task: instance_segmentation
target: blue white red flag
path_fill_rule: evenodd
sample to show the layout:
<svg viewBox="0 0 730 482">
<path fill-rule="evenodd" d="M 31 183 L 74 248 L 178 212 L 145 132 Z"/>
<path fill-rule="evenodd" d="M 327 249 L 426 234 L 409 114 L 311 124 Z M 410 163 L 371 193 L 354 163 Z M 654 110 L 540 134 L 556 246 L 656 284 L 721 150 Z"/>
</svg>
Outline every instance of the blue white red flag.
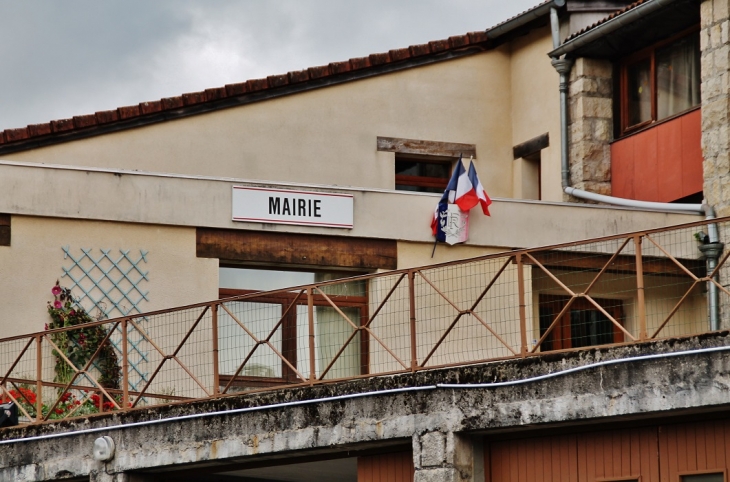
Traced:
<svg viewBox="0 0 730 482">
<path fill-rule="evenodd" d="M 489 215 L 488 207 L 492 202 L 478 178 L 475 168 L 472 160 L 468 173 L 464 168 L 462 161 L 460 157 L 444 192 L 435 210 L 431 224 L 432 232 L 437 241 L 456 242 L 461 242 L 465 240 L 468 233 L 468 212 L 479 203 L 484 214 Z M 449 208 L 450 203 L 456 205 L 462 213 L 460 217 L 453 208 Z"/>
</svg>

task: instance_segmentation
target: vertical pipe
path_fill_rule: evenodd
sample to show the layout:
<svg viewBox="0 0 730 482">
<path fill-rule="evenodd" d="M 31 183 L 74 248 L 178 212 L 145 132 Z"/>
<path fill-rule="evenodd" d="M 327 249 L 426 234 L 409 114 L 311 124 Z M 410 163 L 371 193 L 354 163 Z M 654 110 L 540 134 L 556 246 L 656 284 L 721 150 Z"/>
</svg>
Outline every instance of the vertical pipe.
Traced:
<svg viewBox="0 0 730 482">
<path fill-rule="evenodd" d="M 415 271 L 409 269 L 408 276 L 410 323 L 411 362 L 411 371 L 415 371 L 418 365 L 417 357 L 416 332 L 416 316 L 415 293 Z"/>
<path fill-rule="evenodd" d="M 42 399 L 43 384 L 42 379 L 42 372 L 43 368 L 42 363 L 42 335 L 36 335 L 37 362 L 36 398 L 36 421 L 39 422 L 43 420 L 42 409 L 43 402 Z"/>
<path fill-rule="evenodd" d="M 642 235 L 636 235 L 633 237 L 635 249 L 637 293 L 638 314 L 639 322 L 639 340 L 647 340 L 646 316 L 645 295 L 645 291 L 643 275 L 643 270 L 642 247 L 641 248 L 642 239 Z"/>
<path fill-rule="evenodd" d="M 516 256 L 518 283 L 519 310 L 520 324 L 521 350 L 522 357 L 527 354 L 527 343 L 526 320 L 526 305 L 525 300 L 524 277 L 522 259 L 522 254 L 517 254 Z"/>
<path fill-rule="evenodd" d="M 557 49 L 560 45 L 559 34 L 559 21 L 557 9 L 554 7 L 550 9 L 550 18 L 552 38 L 553 45 L 553 49 Z"/>
<path fill-rule="evenodd" d="M 122 388 L 123 392 L 122 399 L 122 409 L 127 409 L 129 406 L 129 376 L 128 369 L 129 371 L 128 362 L 128 320 L 126 318 L 122 320 L 121 328 L 122 326 Z"/>
<path fill-rule="evenodd" d="M 724 246 L 719 241 L 719 235 L 716 223 L 710 223 L 708 226 L 709 243 L 717 248 L 706 252 L 707 258 L 707 266 L 708 274 L 711 274 L 716 268 L 718 258 L 721 254 Z M 720 330 L 720 317 L 719 294 L 718 287 L 712 282 L 708 282 L 708 304 L 710 320 L 710 331 Z M 706 220 L 713 220 L 717 217 L 712 206 L 704 204 L 703 207 L 706 216 Z M 713 279 L 718 280 L 717 274 Z"/>
<path fill-rule="evenodd" d="M 310 370 L 310 384 L 313 384 L 316 379 L 315 364 L 315 342 L 313 300 L 313 288 L 309 287 L 307 290 L 308 304 L 308 314 L 309 336 L 309 348 Z"/>
<path fill-rule="evenodd" d="M 211 307 L 212 323 L 212 339 L 213 371 L 213 393 L 217 396 L 220 392 L 219 361 L 218 320 L 218 303 L 213 303 Z"/>
</svg>

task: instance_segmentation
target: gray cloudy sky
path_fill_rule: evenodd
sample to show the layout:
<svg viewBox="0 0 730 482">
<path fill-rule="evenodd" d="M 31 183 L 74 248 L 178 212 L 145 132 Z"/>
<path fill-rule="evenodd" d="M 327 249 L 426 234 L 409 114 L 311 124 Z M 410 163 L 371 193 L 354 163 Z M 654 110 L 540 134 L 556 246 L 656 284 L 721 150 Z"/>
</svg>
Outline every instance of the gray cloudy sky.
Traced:
<svg viewBox="0 0 730 482">
<path fill-rule="evenodd" d="M 27 0 L 0 0 L 0 130 L 113 108 L 309 67 L 484 29 L 537 4 L 540 0 L 110 0 L 75 0 L 53 1 Z"/>
</svg>

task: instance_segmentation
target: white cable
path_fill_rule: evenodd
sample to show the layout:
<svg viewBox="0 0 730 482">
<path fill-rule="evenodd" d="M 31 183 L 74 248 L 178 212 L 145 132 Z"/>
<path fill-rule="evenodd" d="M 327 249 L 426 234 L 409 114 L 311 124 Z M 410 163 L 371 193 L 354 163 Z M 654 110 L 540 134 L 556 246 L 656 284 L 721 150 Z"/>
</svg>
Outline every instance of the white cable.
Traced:
<svg viewBox="0 0 730 482">
<path fill-rule="evenodd" d="M 191 414 L 161 419 L 104 427 L 99 427 L 74 431 L 0 441 L 1 445 L 64 437 L 68 436 L 101 432 L 185 420 L 258 411 L 262 410 L 296 406 L 372 396 L 393 394 L 416 391 L 425 391 L 440 388 L 454 389 L 465 388 L 491 388 L 523 384 L 556 377 L 583 370 L 604 366 L 629 362 L 664 358 L 730 350 L 730 346 L 722 346 L 675 352 L 665 353 L 602 361 L 547 374 L 513 381 L 478 384 L 440 384 L 416 387 L 408 387 L 343 395 L 323 398 L 296 401 L 221 411 Z"/>
</svg>

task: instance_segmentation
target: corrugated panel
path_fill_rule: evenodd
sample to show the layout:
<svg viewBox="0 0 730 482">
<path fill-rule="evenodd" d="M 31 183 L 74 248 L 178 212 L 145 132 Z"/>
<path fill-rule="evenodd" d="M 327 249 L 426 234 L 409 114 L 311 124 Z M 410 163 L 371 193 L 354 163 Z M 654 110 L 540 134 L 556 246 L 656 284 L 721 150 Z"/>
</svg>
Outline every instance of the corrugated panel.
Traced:
<svg viewBox="0 0 730 482">
<path fill-rule="evenodd" d="M 358 457 L 358 482 L 412 482 L 414 478 L 414 468 L 412 454 L 411 452 L 397 452 L 399 453 L 382 454 Z"/>
</svg>

